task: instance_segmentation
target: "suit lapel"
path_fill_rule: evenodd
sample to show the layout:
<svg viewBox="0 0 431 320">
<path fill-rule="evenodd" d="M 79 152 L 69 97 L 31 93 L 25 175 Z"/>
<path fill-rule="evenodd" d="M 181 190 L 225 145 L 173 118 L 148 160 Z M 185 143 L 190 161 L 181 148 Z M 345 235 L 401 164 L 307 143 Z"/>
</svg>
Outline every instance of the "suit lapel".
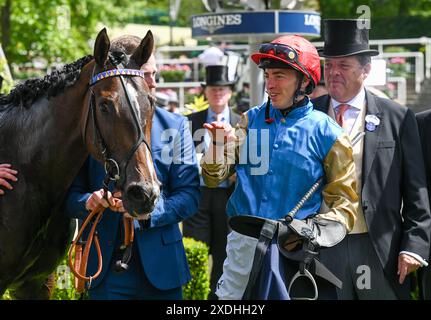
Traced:
<svg viewBox="0 0 431 320">
<path fill-rule="evenodd" d="M 231 108 L 229 106 L 229 118 L 230 124 L 232 127 L 236 127 L 235 126 L 238 122 L 240 118 L 240 116 L 234 112 L 233 112 Z"/>
<path fill-rule="evenodd" d="M 378 143 L 381 135 L 382 129 L 385 125 L 383 115 L 383 111 L 379 107 L 374 96 L 372 96 L 366 89 L 366 115 L 376 115 L 380 120 L 380 124 L 376 127 L 374 131 L 367 131 L 365 122 L 365 134 L 363 161 L 362 188 L 365 184 L 369 173 L 374 159 L 376 155 Z"/>
<path fill-rule="evenodd" d="M 205 130 L 203 127 L 203 125 L 206 121 L 208 112 L 208 109 L 205 110 L 200 112 L 196 114 L 196 116 L 193 122 L 193 130 L 192 128 L 193 134 L 193 138 L 195 133 L 198 129 Z M 202 135 L 198 141 L 194 140 L 195 147 L 196 147 L 202 143 L 204 142 L 204 135 Z"/>
<path fill-rule="evenodd" d="M 196 130 L 199 129 L 203 128 L 203 125 L 206 121 L 208 114 L 208 109 L 205 110 L 199 113 L 199 117 L 197 123 L 198 121 L 197 125 Z"/>
<path fill-rule="evenodd" d="M 313 105 L 315 109 L 325 113 L 328 114 L 329 104 L 330 100 L 330 96 L 329 95 L 325 95 L 323 96 L 322 96 L 312 100 Z"/>
</svg>

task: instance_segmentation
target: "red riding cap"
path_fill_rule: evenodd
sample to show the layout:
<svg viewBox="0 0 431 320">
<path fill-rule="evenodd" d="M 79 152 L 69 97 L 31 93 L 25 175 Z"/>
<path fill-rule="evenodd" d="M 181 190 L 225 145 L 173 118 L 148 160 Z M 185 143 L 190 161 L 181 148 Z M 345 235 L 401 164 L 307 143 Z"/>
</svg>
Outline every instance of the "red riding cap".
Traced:
<svg viewBox="0 0 431 320">
<path fill-rule="evenodd" d="M 278 38 L 269 43 L 265 43 L 260 46 L 259 52 L 251 55 L 251 59 L 261 68 L 282 68 L 286 64 L 298 71 L 311 80 L 311 84 L 306 89 L 306 93 L 310 93 L 319 81 L 321 76 L 320 65 L 320 58 L 316 49 L 309 41 L 302 37 L 297 35 L 285 35 Z"/>
</svg>

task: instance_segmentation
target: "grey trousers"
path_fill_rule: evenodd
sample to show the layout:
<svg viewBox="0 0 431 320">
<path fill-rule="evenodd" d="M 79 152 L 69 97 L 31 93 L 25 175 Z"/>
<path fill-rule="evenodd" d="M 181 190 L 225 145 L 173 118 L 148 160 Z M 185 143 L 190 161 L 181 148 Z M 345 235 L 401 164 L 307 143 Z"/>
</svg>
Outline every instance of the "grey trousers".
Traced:
<svg viewBox="0 0 431 320">
<path fill-rule="evenodd" d="M 346 238 L 334 247 L 321 249 L 320 255 L 320 259 L 343 283 L 343 289 L 337 289 L 338 299 L 345 300 L 394 300 L 398 299 L 396 294 L 391 284 L 388 280 L 384 272 L 378 257 L 374 249 L 367 232 L 362 234 L 351 234 L 346 236 Z M 410 281 L 407 277 L 405 281 Z"/>
</svg>

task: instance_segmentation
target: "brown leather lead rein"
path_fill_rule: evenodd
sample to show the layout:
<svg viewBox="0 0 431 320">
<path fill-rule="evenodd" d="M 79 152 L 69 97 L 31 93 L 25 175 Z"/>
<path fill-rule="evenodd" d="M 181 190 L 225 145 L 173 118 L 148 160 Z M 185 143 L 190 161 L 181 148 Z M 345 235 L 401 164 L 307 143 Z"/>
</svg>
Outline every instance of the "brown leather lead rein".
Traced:
<svg viewBox="0 0 431 320">
<path fill-rule="evenodd" d="M 83 293 L 85 290 L 90 288 L 92 281 L 98 277 L 102 271 L 103 263 L 102 254 L 98 236 L 96 230 L 97 225 L 101 219 L 105 208 L 101 206 L 92 211 L 91 211 L 83 223 L 76 237 L 73 241 L 69 249 L 68 256 L 68 264 L 75 277 L 75 288 L 78 293 Z M 132 218 L 123 217 L 124 231 L 124 240 L 123 244 L 124 248 L 131 246 L 134 239 L 134 227 Z M 98 268 L 95 274 L 90 276 L 86 276 L 88 258 L 93 241 L 97 250 Z M 93 219 L 94 217 L 94 221 L 93 223 L 87 239 L 85 242 L 84 247 L 80 240 L 84 231 L 87 226 Z M 73 253 L 75 253 L 75 259 L 73 259 Z M 88 281 L 88 287 L 84 286 Z"/>
<path fill-rule="evenodd" d="M 88 282 L 91 287 L 91 282 L 100 275 L 102 268 L 102 255 L 99 240 L 97 234 L 95 233 L 98 222 L 100 221 L 104 211 L 104 207 L 100 207 L 90 212 L 90 213 L 85 220 L 76 237 L 73 241 L 69 249 L 68 258 L 68 263 L 71 270 L 75 276 L 75 288 L 78 293 L 83 293 L 85 290 L 85 283 Z M 94 240 L 98 258 L 98 270 L 94 275 L 86 277 L 86 272 L 89 253 L 93 240 Z M 95 216 L 96 216 L 95 220 L 92 226 L 87 239 L 84 245 L 79 242 L 86 227 Z M 73 252 L 75 252 L 75 258 L 73 261 Z"/>
</svg>

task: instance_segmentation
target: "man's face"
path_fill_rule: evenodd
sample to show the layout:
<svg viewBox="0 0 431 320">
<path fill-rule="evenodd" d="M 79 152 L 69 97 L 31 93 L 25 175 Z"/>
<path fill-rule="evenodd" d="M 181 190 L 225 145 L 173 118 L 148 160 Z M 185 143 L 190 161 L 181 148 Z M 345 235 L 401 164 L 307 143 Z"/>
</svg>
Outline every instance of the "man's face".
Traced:
<svg viewBox="0 0 431 320">
<path fill-rule="evenodd" d="M 232 90 L 230 86 L 211 86 L 209 85 L 205 87 L 205 95 L 210 106 L 214 112 L 218 113 L 222 112 L 227 105 L 232 95 Z"/>
<path fill-rule="evenodd" d="M 299 79 L 298 72 L 292 69 L 282 68 L 272 68 L 264 70 L 264 75 L 266 82 L 266 87 L 268 95 L 271 100 L 273 107 L 277 109 L 283 109 L 289 107 L 293 104 L 293 97 L 297 87 Z"/>
<path fill-rule="evenodd" d="M 370 63 L 364 66 L 361 65 L 356 57 L 350 56 L 351 57 L 330 58 L 326 58 L 324 68 L 324 76 L 326 85 L 329 93 L 333 98 L 339 102 L 347 102 L 357 95 L 361 89 L 364 81 L 370 72 L 371 67 Z"/>
<path fill-rule="evenodd" d="M 147 62 L 141 67 L 141 69 L 144 73 L 145 80 L 152 94 L 155 94 L 156 85 L 156 81 L 155 77 L 157 72 L 156 60 L 154 55 L 151 55 Z"/>
</svg>

